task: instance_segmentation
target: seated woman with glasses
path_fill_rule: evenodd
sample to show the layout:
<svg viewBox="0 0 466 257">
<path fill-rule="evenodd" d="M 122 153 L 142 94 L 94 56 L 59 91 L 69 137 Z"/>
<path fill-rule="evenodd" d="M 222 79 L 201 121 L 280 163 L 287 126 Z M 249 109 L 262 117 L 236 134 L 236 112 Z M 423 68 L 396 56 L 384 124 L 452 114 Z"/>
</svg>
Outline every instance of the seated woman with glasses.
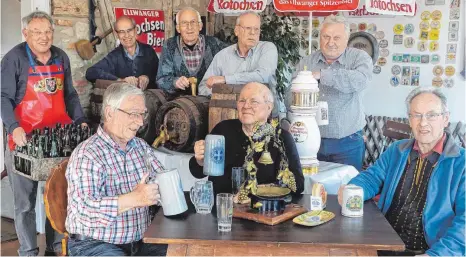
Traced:
<svg viewBox="0 0 466 257">
<path fill-rule="evenodd" d="M 94 83 L 97 79 L 119 81 L 124 81 L 137 87 L 143 90 L 147 88 L 157 88 L 156 83 L 156 76 L 159 64 L 159 60 L 152 46 L 142 43 L 137 40 L 136 24 L 134 19 L 122 15 L 114 24 L 114 29 L 121 44 L 112 51 L 104 58 L 89 68 L 86 73 L 86 79 Z"/>
<path fill-rule="evenodd" d="M 214 193 L 232 193 L 232 168 L 239 167 L 244 167 L 247 174 L 248 183 L 258 185 L 271 183 L 290 188 L 293 193 L 301 193 L 304 188 L 304 179 L 298 154 L 295 143 L 290 133 L 279 128 L 277 122 L 268 123 L 267 120 L 272 111 L 274 98 L 267 86 L 254 82 L 245 85 L 241 91 L 237 105 L 239 119 L 225 120 L 217 124 L 210 133 L 225 136 L 225 166 L 224 175 L 216 177 L 210 175 L 209 180 L 213 182 Z M 203 170 L 205 146 L 205 140 L 196 141 L 194 148 L 195 156 L 191 158 L 189 165 L 192 175 L 197 178 L 204 178 Z M 248 199 L 237 199 L 241 201 Z"/>
</svg>

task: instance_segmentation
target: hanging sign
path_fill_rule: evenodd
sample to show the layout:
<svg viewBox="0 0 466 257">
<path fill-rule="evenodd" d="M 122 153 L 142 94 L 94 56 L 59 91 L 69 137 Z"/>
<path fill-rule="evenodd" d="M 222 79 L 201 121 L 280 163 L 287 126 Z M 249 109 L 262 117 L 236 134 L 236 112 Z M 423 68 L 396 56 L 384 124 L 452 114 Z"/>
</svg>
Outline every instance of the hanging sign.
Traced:
<svg viewBox="0 0 466 257">
<path fill-rule="evenodd" d="M 309 11 L 307 12 L 322 11 L 351 11 L 356 9 L 359 4 L 359 0 L 273 0 L 274 5 L 277 10 L 281 12 L 304 12 Z"/>
<path fill-rule="evenodd" d="M 238 14 L 251 11 L 257 12 L 261 12 L 265 9 L 267 4 L 267 0 L 210 0 L 208 7 L 208 11 L 211 12 L 219 13 Z"/>
<path fill-rule="evenodd" d="M 415 15 L 416 7 L 415 0 L 366 0 L 367 10 L 374 13 L 394 15 L 402 15 L 413 16 Z"/>
<path fill-rule="evenodd" d="M 390 18 L 395 16 L 393 15 L 384 15 L 377 13 L 373 13 L 368 11 L 366 5 L 361 2 L 360 3 L 358 7 L 358 8 L 352 11 L 346 12 L 342 12 L 344 17 L 349 18 L 369 17 L 378 18 Z"/>
<path fill-rule="evenodd" d="M 115 18 L 117 19 L 122 16 L 127 16 L 134 19 L 136 23 L 136 27 L 137 39 L 141 42 L 145 43 L 153 47 L 156 52 L 160 53 L 164 44 L 165 36 L 164 11 L 149 9 L 123 8 L 124 7 L 114 7 Z"/>
</svg>

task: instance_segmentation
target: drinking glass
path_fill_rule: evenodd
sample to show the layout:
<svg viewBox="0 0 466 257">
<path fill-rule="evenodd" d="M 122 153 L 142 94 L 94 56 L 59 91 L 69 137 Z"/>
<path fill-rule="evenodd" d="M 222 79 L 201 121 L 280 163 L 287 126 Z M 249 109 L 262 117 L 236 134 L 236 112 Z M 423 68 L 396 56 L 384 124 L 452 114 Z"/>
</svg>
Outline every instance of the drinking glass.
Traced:
<svg viewBox="0 0 466 257">
<path fill-rule="evenodd" d="M 244 182 L 246 180 L 246 176 L 244 168 L 240 167 L 233 167 L 232 170 L 232 194 L 237 194 L 239 191 L 240 187 Z"/>
<path fill-rule="evenodd" d="M 232 222 L 233 210 L 233 195 L 228 193 L 220 193 L 216 195 L 217 211 L 218 231 L 224 232 L 228 232 L 231 231 Z"/>
</svg>

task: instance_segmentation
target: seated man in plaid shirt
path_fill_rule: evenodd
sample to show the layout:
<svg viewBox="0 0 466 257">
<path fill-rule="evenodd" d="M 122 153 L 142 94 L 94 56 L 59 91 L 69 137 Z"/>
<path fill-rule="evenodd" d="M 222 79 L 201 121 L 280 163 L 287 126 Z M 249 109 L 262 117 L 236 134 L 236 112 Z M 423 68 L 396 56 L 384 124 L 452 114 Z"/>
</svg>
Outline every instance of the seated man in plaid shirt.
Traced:
<svg viewBox="0 0 466 257">
<path fill-rule="evenodd" d="M 142 240 L 143 235 L 150 223 L 149 206 L 159 203 L 160 197 L 157 184 L 147 184 L 148 178 L 154 176 L 156 171 L 163 169 L 162 165 L 158 162 L 151 147 L 142 139 L 135 137 L 136 133 L 147 116 L 143 92 L 138 88 L 126 83 L 112 85 L 104 92 L 102 111 L 103 125 L 99 126 L 97 133 L 79 145 L 74 151 L 69 161 L 66 173 L 68 184 L 68 202 L 66 228 L 70 235 L 70 239 L 68 243 L 70 255 L 88 256 L 165 255 L 167 246 L 144 244 Z M 151 169 L 144 168 L 147 157 L 152 157 Z"/>
</svg>

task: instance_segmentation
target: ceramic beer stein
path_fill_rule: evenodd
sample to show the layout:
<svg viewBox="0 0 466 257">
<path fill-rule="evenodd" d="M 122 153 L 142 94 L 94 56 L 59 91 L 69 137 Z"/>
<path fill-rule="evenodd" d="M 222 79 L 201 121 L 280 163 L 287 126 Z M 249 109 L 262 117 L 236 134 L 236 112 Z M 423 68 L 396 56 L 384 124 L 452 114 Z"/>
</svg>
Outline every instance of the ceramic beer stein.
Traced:
<svg viewBox="0 0 466 257">
<path fill-rule="evenodd" d="M 181 179 L 177 170 L 178 169 L 169 169 L 155 174 L 155 181 L 159 186 L 159 190 L 161 197 L 161 203 L 163 210 L 164 215 L 167 216 L 176 215 L 184 212 L 188 209 L 181 183 Z"/>
<path fill-rule="evenodd" d="M 342 206 L 342 214 L 343 216 L 352 217 L 359 217 L 363 216 L 364 197 L 363 190 L 361 187 L 354 185 L 348 185 L 344 187 L 343 194 L 342 199 L 343 197 Z"/>
<path fill-rule="evenodd" d="M 211 176 L 220 176 L 224 175 L 225 148 L 225 140 L 224 136 L 220 135 L 214 135 L 208 134 L 205 139 L 205 145 L 204 162 L 203 171 L 204 175 Z"/>
</svg>

